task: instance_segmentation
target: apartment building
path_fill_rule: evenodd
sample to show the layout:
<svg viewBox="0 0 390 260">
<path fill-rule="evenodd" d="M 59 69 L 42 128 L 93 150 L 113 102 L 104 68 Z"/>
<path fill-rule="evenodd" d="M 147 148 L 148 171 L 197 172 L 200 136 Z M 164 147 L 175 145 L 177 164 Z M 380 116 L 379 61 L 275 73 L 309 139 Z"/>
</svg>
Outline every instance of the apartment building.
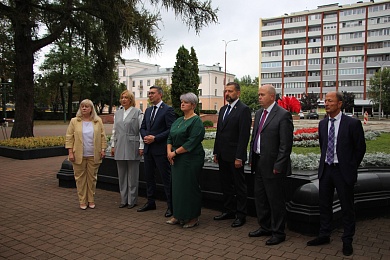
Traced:
<svg viewBox="0 0 390 260">
<path fill-rule="evenodd" d="M 132 59 L 130 60 L 125 60 L 124 64 L 118 64 L 118 72 L 119 82 L 124 84 L 130 92 L 131 90 L 135 96 L 137 107 L 144 111 L 150 105 L 148 101 L 148 92 L 150 87 L 156 84 L 157 81 L 162 82 L 168 86 L 172 84 L 171 80 L 173 68 L 161 68 L 159 65 L 140 62 L 138 59 Z M 200 109 L 207 110 L 219 110 L 224 104 L 223 92 L 224 72 L 218 63 L 212 66 L 204 65 L 199 65 L 199 76 L 200 80 L 199 91 L 199 103 Z M 226 83 L 234 80 L 235 75 L 230 73 L 226 73 Z"/>
<path fill-rule="evenodd" d="M 337 3 L 319 6 L 313 10 L 306 10 L 277 17 L 260 19 L 260 52 L 259 80 L 260 84 L 270 83 L 274 85 L 279 93 L 288 96 L 302 97 L 302 93 L 316 93 L 323 99 L 326 93 L 334 90 L 351 92 L 355 94 L 355 105 L 362 106 L 371 106 L 368 94 L 370 77 L 377 71 L 390 65 L 390 1 L 372 1 L 366 2 L 360 1 L 346 5 L 341 5 Z"/>
</svg>

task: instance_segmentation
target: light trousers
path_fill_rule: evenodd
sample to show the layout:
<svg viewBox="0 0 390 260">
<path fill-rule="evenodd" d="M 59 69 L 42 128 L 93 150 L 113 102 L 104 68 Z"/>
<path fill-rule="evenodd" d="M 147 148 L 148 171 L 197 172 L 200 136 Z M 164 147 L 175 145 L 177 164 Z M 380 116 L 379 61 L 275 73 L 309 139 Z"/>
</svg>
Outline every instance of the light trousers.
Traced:
<svg viewBox="0 0 390 260">
<path fill-rule="evenodd" d="M 81 164 L 77 164 L 73 163 L 73 167 L 77 190 L 79 200 L 79 204 L 94 203 L 94 197 L 96 189 L 97 178 L 97 174 L 100 164 L 94 162 L 94 156 L 90 157 L 84 157 Z"/>
<path fill-rule="evenodd" d="M 139 168 L 140 160 L 117 160 L 117 165 L 119 185 L 120 192 L 121 198 L 121 204 L 133 205 L 137 204 L 138 198 L 139 174 Z"/>
</svg>

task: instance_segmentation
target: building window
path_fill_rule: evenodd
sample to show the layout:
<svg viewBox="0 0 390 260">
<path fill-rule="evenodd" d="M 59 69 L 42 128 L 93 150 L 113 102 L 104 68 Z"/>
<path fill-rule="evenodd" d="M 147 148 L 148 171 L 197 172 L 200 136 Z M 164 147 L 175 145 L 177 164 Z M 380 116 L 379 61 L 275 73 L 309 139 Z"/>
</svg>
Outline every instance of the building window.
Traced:
<svg viewBox="0 0 390 260">
<path fill-rule="evenodd" d="M 143 80 L 140 80 L 140 87 L 143 87 Z"/>
<path fill-rule="evenodd" d="M 218 104 L 216 103 L 214 103 L 214 110 L 217 110 L 218 106 L 217 108 Z"/>
<path fill-rule="evenodd" d="M 133 79 L 132 83 L 132 87 L 135 87 L 135 81 Z"/>
<path fill-rule="evenodd" d="M 147 80 L 147 86 L 150 86 L 150 80 Z"/>
<path fill-rule="evenodd" d="M 202 96 L 202 89 L 198 89 L 198 95 L 201 96 Z"/>
<path fill-rule="evenodd" d="M 143 111 L 143 103 L 140 103 L 140 110 Z"/>
<path fill-rule="evenodd" d="M 140 98 L 143 98 L 143 91 L 140 91 L 139 94 Z"/>
<path fill-rule="evenodd" d="M 215 89 L 215 96 L 217 96 L 217 89 Z"/>
<path fill-rule="evenodd" d="M 199 76 L 199 81 L 201 85 L 202 82 L 202 76 Z"/>
<path fill-rule="evenodd" d="M 215 77 L 215 84 L 219 83 L 217 81 L 217 77 Z"/>
<path fill-rule="evenodd" d="M 124 78 L 126 75 L 126 69 L 123 69 L 123 70 L 122 74 Z"/>
</svg>

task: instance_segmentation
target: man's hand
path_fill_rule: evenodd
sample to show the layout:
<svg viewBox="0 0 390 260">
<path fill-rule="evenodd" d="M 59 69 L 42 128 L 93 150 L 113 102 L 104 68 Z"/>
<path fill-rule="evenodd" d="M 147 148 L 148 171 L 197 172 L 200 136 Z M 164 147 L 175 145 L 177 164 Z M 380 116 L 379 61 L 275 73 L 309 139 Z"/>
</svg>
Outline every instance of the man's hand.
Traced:
<svg viewBox="0 0 390 260">
<path fill-rule="evenodd" d="M 243 166 L 242 161 L 243 160 L 240 160 L 236 159 L 235 162 L 235 168 L 241 168 Z"/>
<path fill-rule="evenodd" d="M 149 136 L 145 136 L 144 139 L 144 143 L 149 144 L 153 143 L 155 140 L 155 136 L 151 135 L 147 135 Z"/>
</svg>

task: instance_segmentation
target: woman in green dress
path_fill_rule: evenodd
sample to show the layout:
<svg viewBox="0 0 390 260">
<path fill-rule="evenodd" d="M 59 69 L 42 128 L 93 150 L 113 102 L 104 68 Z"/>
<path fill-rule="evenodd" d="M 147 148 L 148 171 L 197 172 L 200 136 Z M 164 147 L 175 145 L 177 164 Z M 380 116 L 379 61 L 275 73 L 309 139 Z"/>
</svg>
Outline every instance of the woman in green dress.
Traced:
<svg viewBox="0 0 390 260">
<path fill-rule="evenodd" d="M 171 165 L 172 190 L 173 212 L 173 217 L 165 223 L 174 225 L 180 223 L 184 223 L 183 228 L 191 228 L 199 225 L 198 217 L 201 215 L 201 201 L 202 199 L 199 181 L 200 174 L 203 166 L 205 153 L 202 144 L 204 138 L 205 130 L 202 122 L 200 118 L 194 111 L 198 102 L 197 96 L 193 93 L 187 93 L 180 96 L 181 106 L 184 116 L 179 118 L 172 124 L 169 136 L 167 142 L 167 153 L 168 159 Z"/>
</svg>

